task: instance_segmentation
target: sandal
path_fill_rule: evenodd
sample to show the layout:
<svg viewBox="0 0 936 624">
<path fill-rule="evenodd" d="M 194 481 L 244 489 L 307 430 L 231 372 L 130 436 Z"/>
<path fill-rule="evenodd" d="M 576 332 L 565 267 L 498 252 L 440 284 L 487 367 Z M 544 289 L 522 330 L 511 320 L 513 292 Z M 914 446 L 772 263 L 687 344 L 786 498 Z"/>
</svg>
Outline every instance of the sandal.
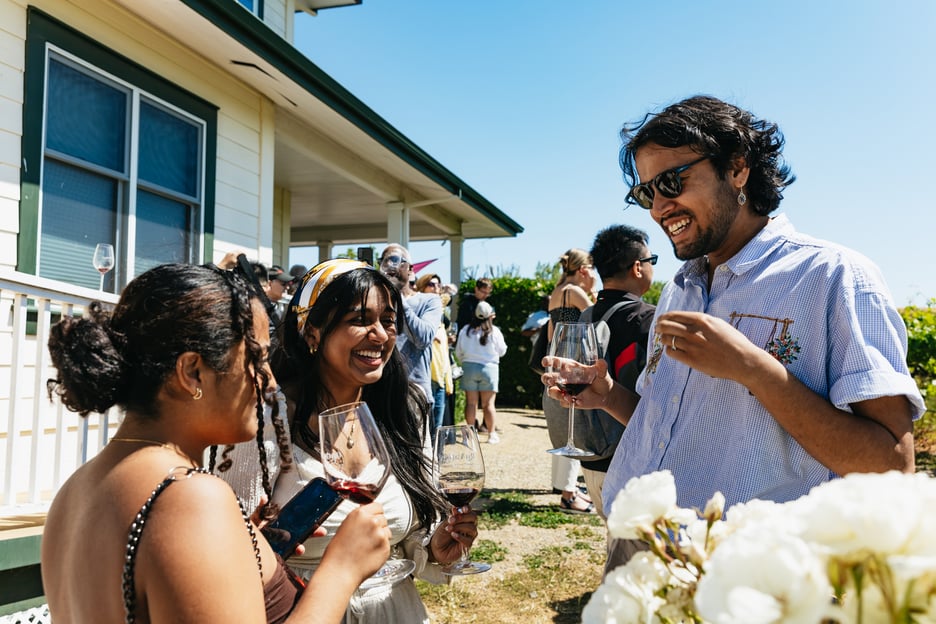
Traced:
<svg viewBox="0 0 936 624">
<path fill-rule="evenodd" d="M 567 513 L 580 514 L 588 514 L 593 512 L 594 508 L 594 503 L 585 501 L 581 496 L 576 494 L 571 499 L 567 499 L 560 497 L 560 510 Z M 579 508 L 574 505 L 579 501 L 586 504 L 584 508 Z"/>
<path fill-rule="evenodd" d="M 578 496 L 586 502 L 593 502 L 589 495 L 586 487 L 579 485 L 577 489 Z M 553 487 L 551 493 L 560 495 L 564 492 L 561 489 Z"/>
</svg>

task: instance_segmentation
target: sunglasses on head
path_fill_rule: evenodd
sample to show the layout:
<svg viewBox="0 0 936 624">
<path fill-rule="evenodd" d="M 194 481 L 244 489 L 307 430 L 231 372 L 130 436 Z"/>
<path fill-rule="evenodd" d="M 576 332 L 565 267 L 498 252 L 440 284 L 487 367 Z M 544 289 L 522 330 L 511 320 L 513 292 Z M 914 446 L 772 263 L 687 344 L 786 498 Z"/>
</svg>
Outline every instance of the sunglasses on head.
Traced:
<svg viewBox="0 0 936 624">
<path fill-rule="evenodd" d="M 396 254 L 386 256 L 381 260 L 381 264 L 388 264 L 393 265 L 408 264 L 409 262 L 407 259 L 397 254 Z"/>
<path fill-rule="evenodd" d="M 649 181 L 633 186 L 627 196 L 628 203 L 634 203 L 648 210 L 652 208 L 655 193 L 655 189 L 660 192 L 662 196 L 672 199 L 678 197 L 682 192 L 682 180 L 681 175 L 690 168 L 708 158 L 708 156 L 703 156 L 689 163 L 662 172 Z"/>
</svg>

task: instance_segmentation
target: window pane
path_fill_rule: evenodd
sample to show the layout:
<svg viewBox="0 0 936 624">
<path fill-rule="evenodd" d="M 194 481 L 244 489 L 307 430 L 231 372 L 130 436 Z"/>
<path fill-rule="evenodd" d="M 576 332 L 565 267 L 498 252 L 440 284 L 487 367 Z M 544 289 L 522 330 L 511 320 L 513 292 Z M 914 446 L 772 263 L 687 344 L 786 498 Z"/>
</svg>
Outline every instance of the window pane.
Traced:
<svg viewBox="0 0 936 624">
<path fill-rule="evenodd" d="M 141 100 L 140 111 L 140 133 L 139 178 L 155 184 L 194 197 L 198 196 L 198 185 L 200 134 L 198 126 L 149 103 Z"/>
<path fill-rule="evenodd" d="M 190 206 L 144 191 L 138 191 L 137 198 L 136 253 L 134 271 L 138 275 L 155 266 L 166 263 L 190 263 L 189 249 L 191 236 L 189 222 Z"/>
<path fill-rule="evenodd" d="M 242 5 L 253 12 L 254 10 L 254 0 L 238 0 Z"/>
<path fill-rule="evenodd" d="M 100 277 L 92 264 L 94 248 L 99 243 L 111 243 L 116 247 L 116 208 L 118 200 L 119 186 L 117 181 L 46 158 L 44 166 L 42 189 L 43 194 L 39 270 L 40 276 L 97 289 Z M 105 290 L 113 292 L 113 270 L 105 277 Z"/>
<path fill-rule="evenodd" d="M 126 172 L 125 164 L 126 126 L 129 94 L 55 59 L 50 57 L 49 67 L 48 90 L 46 98 L 47 114 L 47 147 L 122 173 Z"/>
</svg>

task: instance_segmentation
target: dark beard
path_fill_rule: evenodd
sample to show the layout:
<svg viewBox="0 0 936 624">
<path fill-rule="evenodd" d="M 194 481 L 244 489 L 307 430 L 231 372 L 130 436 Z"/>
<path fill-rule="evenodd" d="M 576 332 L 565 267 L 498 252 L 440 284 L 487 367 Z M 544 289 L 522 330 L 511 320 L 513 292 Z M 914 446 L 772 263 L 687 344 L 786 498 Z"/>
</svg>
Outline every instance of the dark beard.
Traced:
<svg viewBox="0 0 936 624">
<path fill-rule="evenodd" d="M 736 198 L 726 184 L 725 191 L 720 193 L 713 212 L 710 225 L 705 229 L 701 231 L 697 239 L 689 245 L 683 247 L 681 251 L 673 244 L 674 255 L 681 260 L 690 260 L 704 256 L 721 247 L 728 235 L 730 229 L 742 207 L 738 205 Z"/>
</svg>

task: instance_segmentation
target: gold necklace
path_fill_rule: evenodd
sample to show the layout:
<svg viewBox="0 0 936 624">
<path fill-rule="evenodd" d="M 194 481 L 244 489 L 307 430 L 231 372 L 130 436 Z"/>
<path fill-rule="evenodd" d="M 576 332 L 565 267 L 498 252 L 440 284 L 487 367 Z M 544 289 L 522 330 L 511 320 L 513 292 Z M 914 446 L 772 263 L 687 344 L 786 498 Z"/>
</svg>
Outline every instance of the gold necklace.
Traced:
<svg viewBox="0 0 936 624">
<path fill-rule="evenodd" d="M 197 466 L 198 464 L 192 460 L 189 456 L 182 452 L 176 445 L 164 442 L 147 439 L 128 437 L 114 437 L 109 442 L 113 442 L 142 443 L 161 447 L 172 451 L 181 457 L 185 458 L 193 466 Z"/>
<path fill-rule="evenodd" d="M 167 443 L 153 440 L 127 437 L 115 437 L 111 438 L 110 442 L 144 443 L 163 447 L 164 448 L 175 450 L 172 446 Z"/>
</svg>

